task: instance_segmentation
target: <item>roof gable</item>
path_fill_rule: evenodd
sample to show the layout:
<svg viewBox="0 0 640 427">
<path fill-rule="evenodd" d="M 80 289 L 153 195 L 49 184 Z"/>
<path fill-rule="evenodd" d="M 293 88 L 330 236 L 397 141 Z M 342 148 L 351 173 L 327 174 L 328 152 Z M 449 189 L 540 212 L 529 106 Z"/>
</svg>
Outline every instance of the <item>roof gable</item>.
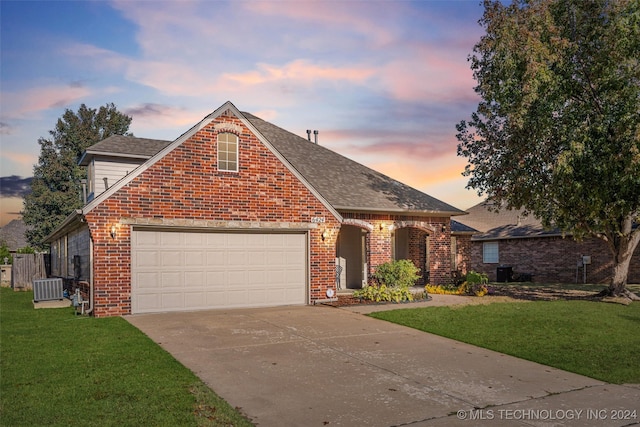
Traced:
<svg viewBox="0 0 640 427">
<path fill-rule="evenodd" d="M 239 118 L 281 162 L 285 164 L 294 175 L 338 218 L 338 211 L 360 211 L 382 213 L 402 213 L 438 216 L 465 215 L 465 212 L 403 183 L 358 163 L 327 148 L 319 145 L 248 113 L 240 112 L 231 102 L 227 102 L 183 134 L 173 142 L 135 138 L 139 144 L 138 151 L 133 155 L 147 155 L 156 147 L 157 152 L 143 164 L 99 196 L 86 206 L 84 211 L 88 212 L 100 203 L 200 130 L 214 119 L 222 115 L 230 115 Z M 122 148 L 130 155 L 135 144 L 127 143 L 126 137 L 118 136 L 108 138 L 89 148 L 92 152 L 104 154 Z"/>
<path fill-rule="evenodd" d="M 269 151 L 275 155 L 278 159 L 337 219 L 341 220 L 341 216 L 327 200 L 312 186 L 307 181 L 304 176 L 287 161 L 236 108 L 231 102 L 227 102 L 210 114 L 174 141 L 165 146 L 148 160 L 86 205 L 82 212 L 86 214 L 101 204 L 101 203 L 148 169 L 208 125 L 217 118 L 224 115 L 238 118 L 258 139 Z M 228 129 L 229 125 L 233 128 L 234 124 L 215 124 L 216 130 L 229 130 L 238 132 L 238 129 Z"/>
</svg>

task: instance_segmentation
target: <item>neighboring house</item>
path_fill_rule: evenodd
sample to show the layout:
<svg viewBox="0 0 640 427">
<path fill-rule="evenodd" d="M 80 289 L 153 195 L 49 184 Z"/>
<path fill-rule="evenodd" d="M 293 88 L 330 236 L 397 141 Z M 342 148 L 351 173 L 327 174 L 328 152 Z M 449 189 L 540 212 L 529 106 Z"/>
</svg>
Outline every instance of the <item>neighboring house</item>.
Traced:
<svg viewBox="0 0 640 427">
<path fill-rule="evenodd" d="M 412 259 L 427 280 L 436 284 L 450 283 L 452 267 L 450 217 L 465 212 L 250 114 L 241 112 L 228 101 L 173 142 L 117 136 L 106 139 L 88 149 L 79 163 L 88 167 L 88 204 L 68 217 L 45 241 L 51 244 L 52 274 L 86 282 L 92 314 L 102 316 L 229 307 L 248 307 L 314 303 L 329 298 L 338 290 L 365 287 L 377 265 L 395 259 Z"/>
<path fill-rule="evenodd" d="M 532 216 L 525 216 L 521 211 L 501 209 L 497 212 L 489 210 L 491 202 L 485 201 L 467 210 L 468 215 L 455 220 L 477 230 L 471 237 L 470 270 L 486 273 L 491 281 L 518 280 L 530 280 L 543 283 L 606 283 L 611 279 L 613 266 L 611 253 L 603 240 L 595 238 L 586 238 L 580 242 L 556 229 L 547 231 L 539 221 Z M 632 259 L 628 277 L 628 283 L 640 283 L 640 248 L 636 250 Z"/>
<path fill-rule="evenodd" d="M 6 244 L 10 252 L 14 254 L 19 250 L 29 246 L 26 236 L 27 227 L 22 219 L 15 219 L 0 228 L 0 244 Z"/>
</svg>

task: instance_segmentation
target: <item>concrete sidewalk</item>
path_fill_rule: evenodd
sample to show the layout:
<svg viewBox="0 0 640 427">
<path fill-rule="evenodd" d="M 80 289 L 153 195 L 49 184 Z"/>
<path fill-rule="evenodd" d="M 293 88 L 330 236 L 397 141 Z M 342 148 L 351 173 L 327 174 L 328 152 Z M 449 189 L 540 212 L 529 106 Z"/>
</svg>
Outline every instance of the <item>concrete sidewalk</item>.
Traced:
<svg viewBox="0 0 640 427">
<path fill-rule="evenodd" d="M 262 309 L 226 310 L 129 316 L 125 318 L 161 345 L 233 406 L 238 407 L 256 424 L 262 426 L 478 426 L 622 426 L 638 424 L 640 415 L 640 389 L 629 386 L 617 386 L 364 316 L 348 310 L 321 306 L 296 306 Z"/>
</svg>

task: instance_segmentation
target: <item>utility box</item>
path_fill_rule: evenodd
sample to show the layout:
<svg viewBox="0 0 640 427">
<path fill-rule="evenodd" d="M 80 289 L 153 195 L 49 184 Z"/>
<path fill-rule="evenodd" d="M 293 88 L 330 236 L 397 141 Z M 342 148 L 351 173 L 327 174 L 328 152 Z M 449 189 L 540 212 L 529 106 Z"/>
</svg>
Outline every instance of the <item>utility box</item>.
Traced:
<svg viewBox="0 0 640 427">
<path fill-rule="evenodd" d="M 1 286 L 6 287 L 11 287 L 11 275 L 12 265 L 8 264 L 1 266 L 1 271 L 0 280 Z"/>
<path fill-rule="evenodd" d="M 582 263 L 583 265 L 587 265 L 591 264 L 591 256 L 585 255 L 583 255 L 582 258 Z"/>
<path fill-rule="evenodd" d="M 512 280 L 513 274 L 513 270 L 511 266 L 499 266 L 501 267 L 497 267 L 497 282 L 511 282 Z"/>
</svg>

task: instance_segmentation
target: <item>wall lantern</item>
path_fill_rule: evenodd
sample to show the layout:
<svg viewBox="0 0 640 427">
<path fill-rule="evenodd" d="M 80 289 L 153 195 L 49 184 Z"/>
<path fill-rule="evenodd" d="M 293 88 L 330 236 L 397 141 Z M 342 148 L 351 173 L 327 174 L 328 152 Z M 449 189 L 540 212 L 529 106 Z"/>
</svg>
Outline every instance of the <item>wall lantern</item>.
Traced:
<svg viewBox="0 0 640 427">
<path fill-rule="evenodd" d="M 116 235 L 116 226 L 115 224 L 111 226 L 110 231 L 110 235 L 112 239 L 115 239 Z"/>
<path fill-rule="evenodd" d="M 379 226 L 379 230 L 382 231 L 384 229 L 385 225 L 384 221 L 383 223 L 382 221 Z"/>
<path fill-rule="evenodd" d="M 441 229 L 442 232 L 445 233 L 447 229 L 447 228 L 446 224 L 442 224 Z"/>
<path fill-rule="evenodd" d="M 323 242 L 324 242 L 327 236 L 327 232 L 326 229 L 322 231 L 321 238 Z"/>
</svg>

